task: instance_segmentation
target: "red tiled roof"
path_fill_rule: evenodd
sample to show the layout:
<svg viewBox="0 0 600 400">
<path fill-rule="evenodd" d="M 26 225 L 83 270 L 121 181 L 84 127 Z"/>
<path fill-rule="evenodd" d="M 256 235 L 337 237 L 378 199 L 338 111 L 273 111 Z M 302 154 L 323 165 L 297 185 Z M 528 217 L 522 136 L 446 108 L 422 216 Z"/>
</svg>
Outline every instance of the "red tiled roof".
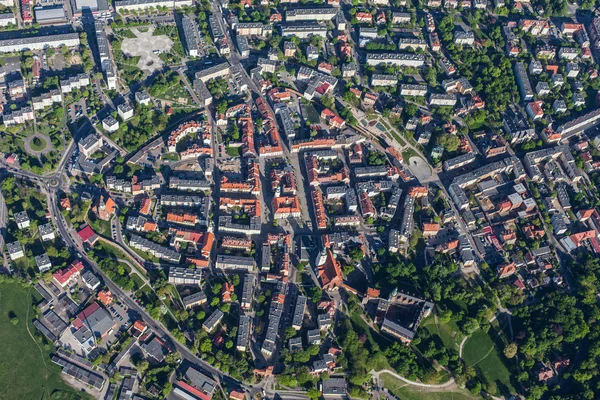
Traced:
<svg viewBox="0 0 600 400">
<path fill-rule="evenodd" d="M 75 260 L 71 265 L 64 269 L 61 269 L 52 274 L 54 278 L 62 287 L 67 282 L 76 274 L 82 271 L 84 267 L 81 261 Z"/>
<path fill-rule="evenodd" d="M 92 237 L 96 234 L 95 233 L 89 225 L 79 231 L 78 234 L 82 240 L 83 242 L 87 241 Z"/>
</svg>

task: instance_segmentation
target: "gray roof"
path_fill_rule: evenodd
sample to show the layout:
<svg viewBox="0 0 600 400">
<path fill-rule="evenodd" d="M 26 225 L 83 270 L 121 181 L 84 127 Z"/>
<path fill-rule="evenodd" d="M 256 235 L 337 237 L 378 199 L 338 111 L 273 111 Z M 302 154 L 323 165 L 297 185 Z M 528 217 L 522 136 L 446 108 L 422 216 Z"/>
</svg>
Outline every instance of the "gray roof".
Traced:
<svg viewBox="0 0 600 400">
<path fill-rule="evenodd" d="M 58 6 L 54 7 L 38 7 L 34 8 L 35 16 L 36 21 L 42 23 L 46 21 L 66 20 L 65 11 L 62 6 Z"/>
<path fill-rule="evenodd" d="M 185 373 L 185 378 L 190 381 L 191 385 L 198 389 L 199 389 L 206 393 L 210 394 L 214 393 L 218 383 L 206 375 L 195 369 L 189 366 Z"/>
<path fill-rule="evenodd" d="M 201 291 L 197 293 L 184 297 L 182 300 L 185 306 L 191 305 L 195 304 L 199 302 L 207 301 L 207 297 L 205 293 Z"/>
<path fill-rule="evenodd" d="M 346 394 L 346 390 L 347 386 L 345 378 L 330 378 L 322 381 L 322 391 L 324 396 L 343 396 Z"/>
<path fill-rule="evenodd" d="M 93 333 L 96 337 L 101 337 L 107 332 L 114 327 L 115 323 L 108 311 L 100 307 L 99 307 L 94 311 L 88 315 L 84 312 L 80 313 L 78 317 L 84 318 L 83 322 Z"/>
</svg>

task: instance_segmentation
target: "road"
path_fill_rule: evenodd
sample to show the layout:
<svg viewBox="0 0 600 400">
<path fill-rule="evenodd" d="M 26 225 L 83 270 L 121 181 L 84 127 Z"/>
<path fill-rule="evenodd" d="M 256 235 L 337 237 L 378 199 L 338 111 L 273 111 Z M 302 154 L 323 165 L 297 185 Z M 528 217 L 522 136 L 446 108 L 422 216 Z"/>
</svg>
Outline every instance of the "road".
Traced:
<svg viewBox="0 0 600 400">
<path fill-rule="evenodd" d="M 415 387 L 432 389 L 432 391 L 438 391 L 441 389 L 452 389 L 456 388 L 456 384 L 454 378 L 450 378 L 449 380 L 444 383 L 440 384 L 426 384 L 409 380 L 399 375 L 394 371 L 386 369 L 377 372 L 373 370 L 369 372 L 373 377 L 376 384 L 380 386 L 380 375 L 384 373 L 389 374 L 402 381 L 410 385 Z"/>
<path fill-rule="evenodd" d="M 51 190 L 49 194 L 50 203 L 49 208 L 52 219 L 56 225 L 61 237 L 69 248 L 80 258 L 85 260 L 97 275 L 101 276 L 110 291 L 120 299 L 128 308 L 137 312 L 143 321 L 160 336 L 170 338 L 174 346 L 183 358 L 199 366 L 216 379 L 222 382 L 226 382 L 235 386 L 247 388 L 247 386 L 225 374 L 196 356 L 184 345 L 178 342 L 171 334 L 161 323 L 156 321 L 147 313 L 145 309 L 132 300 L 128 294 L 109 279 L 93 260 L 88 257 L 82 245 L 79 240 L 74 238 L 74 231 L 69 230 L 63 217 L 58 208 L 56 196 L 55 192 Z"/>
</svg>

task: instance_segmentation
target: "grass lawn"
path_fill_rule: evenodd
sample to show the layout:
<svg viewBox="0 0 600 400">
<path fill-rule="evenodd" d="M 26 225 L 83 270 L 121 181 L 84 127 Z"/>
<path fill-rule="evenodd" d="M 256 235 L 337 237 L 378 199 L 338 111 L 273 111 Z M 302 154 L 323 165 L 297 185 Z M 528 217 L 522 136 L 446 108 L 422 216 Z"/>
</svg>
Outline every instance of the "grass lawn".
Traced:
<svg viewBox="0 0 600 400">
<path fill-rule="evenodd" d="M 499 388 L 504 387 L 512 393 L 515 391 L 510 381 L 511 374 L 504 362 L 504 356 L 501 349 L 502 341 L 499 337 L 495 345 L 493 338 L 497 338 L 495 329 L 491 329 L 488 333 L 478 330 L 468 339 L 463 348 L 463 359 L 468 366 L 474 366 L 478 372 L 487 382 L 495 382 Z"/>
<path fill-rule="evenodd" d="M 35 151 L 41 151 L 45 149 L 47 145 L 47 143 L 45 139 L 40 137 L 34 137 L 30 142 L 31 149 Z"/>
<path fill-rule="evenodd" d="M 49 354 L 55 350 L 53 344 L 42 344 L 41 335 L 31 323 L 34 316 L 34 309 L 29 289 L 14 283 L 0 283 L 0 339 L 3 344 L 0 348 L 0 385 L 3 389 L 0 398 L 5 399 L 37 399 L 58 398 L 67 399 L 90 398 L 77 392 L 63 381 L 61 377 L 61 368 L 50 361 Z M 12 311 L 18 319 L 18 323 L 14 326 L 7 315 Z M 36 339 L 35 341 L 28 335 L 26 323 Z M 29 318 L 26 316 L 29 309 Z"/>
<path fill-rule="evenodd" d="M 145 283 L 136 273 L 130 275 L 131 279 L 135 282 L 136 288 L 140 288 L 145 285 Z M 125 266 L 129 267 L 127 265 L 123 263 L 118 263 L 121 265 L 125 267 Z"/>
<path fill-rule="evenodd" d="M 236 147 L 232 146 L 227 146 L 226 149 L 227 154 L 230 156 L 235 157 L 239 157 L 242 155 L 241 152 L 241 146 Z"/>
<path fill-rule="evenodd" d="M 439 335 L 441 339 L 445 346 L 449 349 L 453 349 L 459 352 L 460 343 L 464 336 L 460 331 L 454 321 L 450 321 L 449 323 L 445 324 L 438 321 L 438 324 L 436 328 L 435 320 L 434 316 L 431 315 L 421 322 L 421 327 L 426 328 L 430 334 L 435 335 Z"/>
<path fill-rule="evenodd" d="M 405 140 L 400 137 L 395 131 L 390 129 L 388 132 L 391 133 L 391 134 L 393 137 L 400 145 L 405 146 L 406 144 Z"/>
<path fill-rule="evenodd" d="M 123 259 L 127 259 L 127 256 L 118 248 L 105 242 L 98 241 L 94 247 L 94 251 L 98 252 L 98 254 L 108 257 L 116 259 L 118 258 Z"/>
<path fill-rule="evenodd" d="M 160 262 L 160 260 L 156 257 L 150 254 L 137 249 L 131 248 L 131 249 L 143 259 L 147 261 L 154 262 Z"/>
<path fill-rule="evenodd" d="M 316 110 L 312 104 L 307 104 L 309 105 L 304 105 L 304 111 L 305 109 L 307 115 L 306 116 L 310 123 L 312 124 L 316 124 L 320 123 L 320 117 Z"/>
<path fill-rule="evenodd" d="M 177 161 L 179 160 L 179 156 L 177 153 L 173 152 L 171 153 L 166 153 L 162 155 L 162 159 L 166 161 Z"/>
<path fill-rule="evenodd" d="M 387 388 L 393 394 L 403 400 L 468 400 L 475 399 L 475 397 L 471 396 L 467 391 L 458 389 L 454 391 L 436 392 L 419 391 L 389 374 L 381 374 L 380 377 L 383 387 Z"/>
<path fill-rule="evenodd" d="M 408 163 L 409 163 L 409 159 L 412 157 L 420 157 L 412 148 L 408 148 L 408 149 L 402 152 L 402 156 L 405 162 Z"/>
</svg>

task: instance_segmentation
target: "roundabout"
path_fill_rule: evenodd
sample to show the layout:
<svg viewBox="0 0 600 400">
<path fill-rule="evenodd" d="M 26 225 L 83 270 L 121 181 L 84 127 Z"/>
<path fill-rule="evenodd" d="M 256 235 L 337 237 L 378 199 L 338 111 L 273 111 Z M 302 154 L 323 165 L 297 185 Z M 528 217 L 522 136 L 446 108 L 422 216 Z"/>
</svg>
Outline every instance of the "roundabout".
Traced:
<svg viewBox="0 0 600 400">
<path fill-rule="evenodd" d="M 24 147 L 27 152 L 33 156 L 39 157 L 39 156 L 47 153 L 52 150 L 52 143 L 50 137 L 43 134 L 37 133 L 33 135 L 24 139 Z"/>
</svg>

